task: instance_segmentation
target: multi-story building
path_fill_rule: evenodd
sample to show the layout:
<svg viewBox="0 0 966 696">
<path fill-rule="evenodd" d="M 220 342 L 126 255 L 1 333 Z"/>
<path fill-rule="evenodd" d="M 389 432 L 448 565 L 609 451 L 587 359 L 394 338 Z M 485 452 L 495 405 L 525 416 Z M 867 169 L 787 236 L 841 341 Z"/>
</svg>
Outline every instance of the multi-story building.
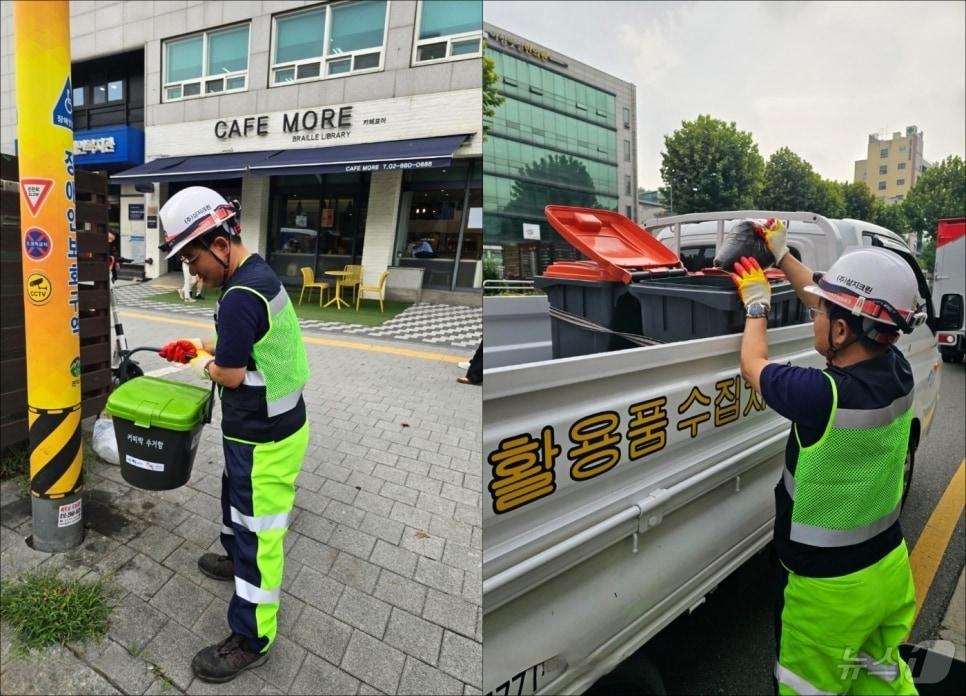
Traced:
<svg viewBox="0 0 966 696">
<path fill-rule="evenodd" d="M 484 233 L 486 246 L 501 249 L 506 277 L 528 277 L 539 273 L 553 258 L 574 258 L 575 251 L 552 230 L 542 213 L 547 203 L 611 209 L 637 219 L 636 86 L 486 22 L 484 32 L 488 55 L 494 60 L 498 81 L 495 88 L 505 99 L 488 122 L 484 151 Z"/>
<path fill-rule="evenodd" d="M 923 133 L 915 126 L 908 126 L 904 132 L 894 132 L 889 140 L 882 139 L 876 134 L 870 134 L 867 147 L 867 159 L 855 161 L 854 182 L 865 182 L 877 199 L 892 203 L 903 200 L 928 164 L 923 158 Z"/>
<path fill-rule="evenodd" d="M 350 263 L 364 264 L 366 282 L 372 285 L 389 266 L 421 268 L 424 287 L 451 292 L 479 288 L 482 235 L 482 137 L 481 132 L 482 0 L 393 0 L 221 2 L 183 1 L 155 2 L 71 2 L 71 47 L 75 118 L 75 151 L 103 157 L 87 164 L 108 171 L 116 191 L 122 255 L 143 262 L 148 279 L 180 267 L 159 252 L 158 208 L 175 192 L 190 185 L 207 185 L 242 204 L 241 222 L 246 245 L 265 256 L 286 283 L 300 283 L 300 267 L 309 266 L 319 275 Z M 16 126 L 12 48 L 12 2 L 2 8 L 2 152 L 15 152 Z M 103 127 L 121 127 L 143 138 L 143 153 L 105 162 Z M 412 251 L 424 239 L 434 252 L 414 257 Z"/>
</svg>

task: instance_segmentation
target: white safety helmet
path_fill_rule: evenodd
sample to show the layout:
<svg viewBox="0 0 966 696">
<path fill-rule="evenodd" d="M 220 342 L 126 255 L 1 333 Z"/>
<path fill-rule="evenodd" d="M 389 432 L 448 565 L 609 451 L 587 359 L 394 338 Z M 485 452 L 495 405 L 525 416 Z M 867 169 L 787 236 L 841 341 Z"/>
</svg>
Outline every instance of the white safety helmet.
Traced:
<svg viewBox="0 0 966 696">
<path fill-rule="evenodd" d="M 815 273 L 813 277 L 816 284 L 806 286 L 803 290 L 850 311 L 853 315 L 870 321 L 863 322 L 863 328 L 875 337 L 874 323 L 892 326 L 906 333 L 910 333 L 925 321 L 926 315 L 918 301 L 918 284 L 915 274 L 907 262 L 897 254 L 881 248 L 865 247 L 849 250 L 838 259 L 826 273 Z"/>
<path fill-rule="evenodd" d="M 159 248 L 168 253 L 169 257 L 176 255 L 185 245 L 220 226 L 230 235 L 240 235 L 240 228 L 237 218 L 240 208 L 237 201 L 228 202 L 221 195 L 209 188 L 198 186 L 192 186 L 175 194 L 161 207 L 160 216 L 165 238 Z"/>
</svg>

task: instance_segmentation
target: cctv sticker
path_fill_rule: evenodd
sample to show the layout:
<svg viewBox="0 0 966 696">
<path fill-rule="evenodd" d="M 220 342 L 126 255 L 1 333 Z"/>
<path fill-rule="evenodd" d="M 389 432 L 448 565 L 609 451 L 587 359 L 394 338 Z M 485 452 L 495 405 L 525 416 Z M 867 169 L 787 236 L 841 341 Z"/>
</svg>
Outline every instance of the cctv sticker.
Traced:
<svg viewBox="0 0 966 696">
<path fill-rule="evenodd" d="M 48 302 L 52 294 L 52 286 L 48 277 L 42 273 L 34 271 L 27 277 L 26 294 L 29 300 L 35 305 L 43 305 Z"/>
</svg>

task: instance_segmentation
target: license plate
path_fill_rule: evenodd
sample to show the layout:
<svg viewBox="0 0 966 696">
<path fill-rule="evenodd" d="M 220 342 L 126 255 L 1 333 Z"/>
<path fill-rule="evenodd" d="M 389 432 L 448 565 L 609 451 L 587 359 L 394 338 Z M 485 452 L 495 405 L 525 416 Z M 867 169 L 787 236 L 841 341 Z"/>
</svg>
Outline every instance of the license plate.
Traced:
<svg viewBox="0 0 966 696">
<path fill-rule="evenodd" d="M 552 658 L 532 666 L 518 673 L 489 691 L 485 696 L 528 696 L 537 692 L 547 684 L 565 671 L 567 665 L 561 658 Z"/>
</svg>

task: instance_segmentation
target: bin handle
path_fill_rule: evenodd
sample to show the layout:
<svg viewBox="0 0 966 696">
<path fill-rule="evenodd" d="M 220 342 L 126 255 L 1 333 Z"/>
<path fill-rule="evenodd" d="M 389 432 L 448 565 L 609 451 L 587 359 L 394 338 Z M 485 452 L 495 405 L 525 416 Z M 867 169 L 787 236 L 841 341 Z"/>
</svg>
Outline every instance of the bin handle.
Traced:
<svg viewBox="0 0 966 696">
<path fill-rule="evenodd" d="M 216 383 L 212 380 L 211 392 L 205 408 L 204 416 L 202 420 L 202 424 L 210 424 L 212 416 L 215 397 Z"/>
</svg>

